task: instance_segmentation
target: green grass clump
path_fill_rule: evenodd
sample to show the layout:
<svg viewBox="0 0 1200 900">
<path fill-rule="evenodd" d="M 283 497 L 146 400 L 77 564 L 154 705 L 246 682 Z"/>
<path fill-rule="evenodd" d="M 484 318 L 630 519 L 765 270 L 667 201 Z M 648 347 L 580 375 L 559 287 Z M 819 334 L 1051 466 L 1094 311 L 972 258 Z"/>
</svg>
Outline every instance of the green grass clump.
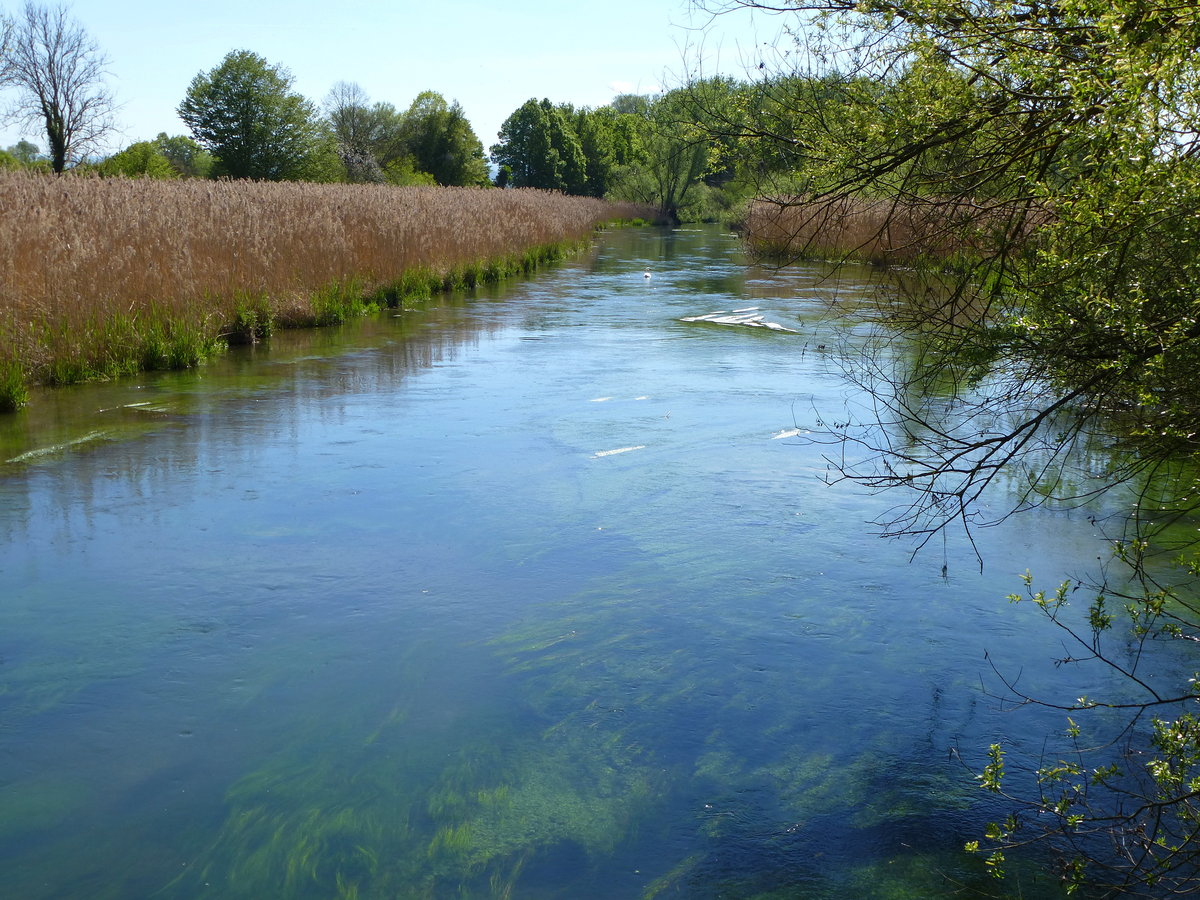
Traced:
<svg viewBox="0 0 1200 900">
<path fill-rule="evenodd" d="M 312 293 L 309 298 L 311 306 L 311 320 L 308 324 L 319 326 L 339 324 L 351 318 L 357 317 L 377 310 L 378 306 L 368 298 L 363 282 L 355 277 L 328 283 Z"/>
<path fill-rule="evenodd" d="M 0 412 L 11 412 L 21 408 L 29 402 L 29 392 L 24 373 L 20 364 L 16 359 L 9 357 L 0 357 Z"/>
<path fill-rule="evenodd" d="M 199 323 L 174 320 L 164 316 L 147 323 L 141 335 L 140 359 L 135 358 L 134 365 L 121 366 L 120 375 L 140 369 L 149 371 L 160 370 L 175 370 L 195 367 L 224 346 L 216 334 L 212 334 Z"/>
<path fill-rule="evenodd" d="M 39 332 L 39 343 L 43 360 L 34 373 L 35 381 L 52 386 L 62 386 L 88 381 L 103 380 L 144 371 L 181 369 L 195 366 L 225 346 L 220 336 L 201 319 L 175 316 L 170 310 L 154 305 L 140 311 L 87 319 L 76 327 L 63 323 L 45 322 Z"/>
<path fill-rule="evenodd" d="M 226 341 L 231 345 L 254 344 L 269 338 L 276 328 L 276 319 L 271 307 L 269 298 L 265 293 L 250 294 L 241 291 L 234 297 L 234 316 L 233 321 L 225 332 Z"/>
</svg>

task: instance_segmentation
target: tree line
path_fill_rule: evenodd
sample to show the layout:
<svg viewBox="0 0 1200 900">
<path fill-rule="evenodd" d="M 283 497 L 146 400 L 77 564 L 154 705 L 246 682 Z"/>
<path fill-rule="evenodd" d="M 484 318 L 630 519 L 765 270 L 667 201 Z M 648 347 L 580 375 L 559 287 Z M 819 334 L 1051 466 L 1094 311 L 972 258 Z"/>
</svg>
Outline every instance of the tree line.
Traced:
<svg viewBox="0 0 1200 900">
<path fill-rule="evenodd" d="M 745 103 L 747 95 L 757 88 L 726 78 L 713 78 L 654 95 L 621 95 L 609 105 L 593 109 L 531 98 L 505 120 L 490 156 L 498 168 L 497 184 L 548 189 L 646 204 L 656 207 L 665 218 L 690 221 L 722 219 L 747 195 L 752 183 L 737 170 L 714 124 L 720 116 Z"/>
<path fill-rule="evenodd" d="M 291 72 L 248 50 L 231 51 L 216 67 L 193 78 L 177 111 L 192 134 L 171 136 L 161 132 L 154 140 L 139 141 L 104 159 L 96 154 L 115 131 L 115 100 L 103 82 L 108 59 L 64 7 L 49 8 L 29 1 L 18 18 L 0 18 L 0 84 L 15 96 L 6 117 L 43 136 L 48 152 L 25 140 L 0 153 L 0 168 L 84 169 L 103 175 L 163 177 L 218 177 L 329 182 L 388 182 L 399 184 L 481 185 L 490 182 L 485 155 L 460 105 L 432 91 L 423 92 L 403 111 L 387 103 L 371 103 L 357 86 L 338 83 L 320 108 L 294 90 Z"/>
<path fill-rule="evenodd" d="M 7 115 L 44 139 L 46 154 L 28 140 L 0 152 L 0 168 L 75 169 L 110 175 L 153 177 L 215 177 L 331 182 L 530 187 L 655 206 L 666 218 L 694 220 L 721 219 L 752 193 L 764 160 L 755 160 L 753 170 L 741 165 L 735 141 L 723 135 L 730 120 L 747 115 L 762 94 L 762 87 L 719 77 L 653 95 L 624 95 L 597 109 L 531 98 L 508 116 L 488 156 L 460 104 L 430 90 L 419 94 L 406 109 L 373 99 L 356 83 L 338 82 L 319 105 L 296 93 L 290 71 L 248 50 L 232 50 L 216 67 L 195 75 L 176 110 L 190 132 L 139 141 L 103 159 L 98 152 L 115 131 L 115 100 L 103 81 L 108 58 L 64 8 L 40 6 L 30 0 L 16 18 L 1 18 L 0 82 L 14 98 Z"/>
<path fill-rule="evenodd" d="M 139 141 L 104 159 L 97 154 L 116 131 L 116 100 L 103 82 L 108 58 L 64 7 L 47 7 L 29 1 L 17 17 L 0 17 L 0 84 L 12 98 L 4 117 L 43 137 L 46 153 L 34 142 L 22 141 L 0 152 L 0 168 L 46 169 L 58 174 L 73 168 L 105 175 L 164 177 L 218 177 L 329 182 L 379 182 L 465 186 L 490 183 L 486 156 L 460 105 L 432 91 L 422 92 L 405 111 L 386 103 L 371 103 L 358 86 L 338 83 L 320 107 L 294 91 L 291 72 L 248 50 L 233 50 L 213 69 L 195 76 L 177 110 L 191 135 L 158 135 L 155 139 Z"/>
</svg>

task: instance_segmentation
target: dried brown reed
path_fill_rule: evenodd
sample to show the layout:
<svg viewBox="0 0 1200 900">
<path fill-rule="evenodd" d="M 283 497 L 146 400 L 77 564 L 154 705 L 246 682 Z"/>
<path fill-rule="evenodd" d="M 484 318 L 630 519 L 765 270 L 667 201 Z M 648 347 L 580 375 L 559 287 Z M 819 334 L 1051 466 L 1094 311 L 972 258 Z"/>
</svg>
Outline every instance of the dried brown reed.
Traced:
<svg viewBox="0 0 1200 900">
<path fill-rule="evenodd" d="M 749 206 L 744 223 L 746 240 L 754 250 L 766 256 L 778 258 L 844 258 L 862 260 L 881 265 L 908 265 L 925 260 L 949 261 L 989 254 L 1000 244 L 999 236 L 1006 233 L 1009 243 L 1016 218 L 1022 235 L 1040 224 L 1022 208 L 1000 202 L 985 204 L 963 199 L 870 200 L 858 197 L 838 197 L 825 199 L 784 198 L 756 200 Z"/>
<path fill-rule="evenodd" d="M 188 365 L 245 317 L 288 325 L 328 322 L 331 298 L 356 310 L 366 298 L 392 293 L 418 270 L 426 279 L 456 285 L 530 266 L 530 250 L 585 239 L 600 222 L 644 215 L 644 210 L 538 191 L 360 185 L 58 178 L 0 172 L 0 363 L 15 364 L 27 380 L 52 383 L 154 366 Z M 184 333 L 201 342 L 193 351 L 176 346 Z"/>
</svg>

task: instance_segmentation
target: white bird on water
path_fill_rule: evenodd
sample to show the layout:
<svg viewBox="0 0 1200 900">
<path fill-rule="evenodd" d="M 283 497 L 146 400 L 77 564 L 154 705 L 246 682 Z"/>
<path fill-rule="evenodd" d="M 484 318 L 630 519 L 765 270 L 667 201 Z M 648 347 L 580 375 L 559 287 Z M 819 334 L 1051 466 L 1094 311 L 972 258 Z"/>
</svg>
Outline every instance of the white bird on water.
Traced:
<svg viewBox="0 0 1200 900">
<path fill-rule="evenodd" d="M 652 278 L 652 273 L 648 270 L 646 270 L 643 275 L 644 279 L 648 279 L 647 280 Z"/>
</svg>

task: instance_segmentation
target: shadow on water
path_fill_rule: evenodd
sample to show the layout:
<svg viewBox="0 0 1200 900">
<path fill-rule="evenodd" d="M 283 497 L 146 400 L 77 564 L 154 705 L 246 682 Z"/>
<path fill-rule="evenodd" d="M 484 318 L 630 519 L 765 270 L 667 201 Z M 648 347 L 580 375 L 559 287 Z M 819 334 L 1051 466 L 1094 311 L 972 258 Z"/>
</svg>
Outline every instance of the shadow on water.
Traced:
<svg viewBox="0 0 1200 900">
<path fill-rule="evenodd" d="M 732 236 L 716 231 L 639 231 L 603 235 L 595 252 L 531 280 L 336 329 L 280 335 L 267 347 L 240 349 L 200 370 L 44 393 L 31 410 L 0 425 L 0 734 L 0 876 L 14 897 L 342 897 L 701 898 L 994 896 L 1001 891 L 960 848 L 994 814 L 948 748 L 979 749 L 1012 726 L 977 690 L 985 649 L 1022 666 L 1032 687 L 1054 678 L 1048 636 L 1025 631 L 1031 617 L 999 602 L 1026 565 L 1061 571 L 1090 540 L 1085 522 L 1041 513 L 988 535 L 994 577 L 941 572 L 943 557 L 907 564 L 908 547 L 877 542 L 863 526 L 886 502 L 847 485 L 825 486 L 822 449 L 796 439 L 813 417 L 844 403 L 847 388 L 828 349 L 859 339 L 849 316 L 879 285 L 815 268 L 772 271 L 746 265 Z M 689 315 L 751 306 L 796 334 L 680 321 Z M 1016 862 L 1014 894 L 1056 896 Z"/>
</svg>

